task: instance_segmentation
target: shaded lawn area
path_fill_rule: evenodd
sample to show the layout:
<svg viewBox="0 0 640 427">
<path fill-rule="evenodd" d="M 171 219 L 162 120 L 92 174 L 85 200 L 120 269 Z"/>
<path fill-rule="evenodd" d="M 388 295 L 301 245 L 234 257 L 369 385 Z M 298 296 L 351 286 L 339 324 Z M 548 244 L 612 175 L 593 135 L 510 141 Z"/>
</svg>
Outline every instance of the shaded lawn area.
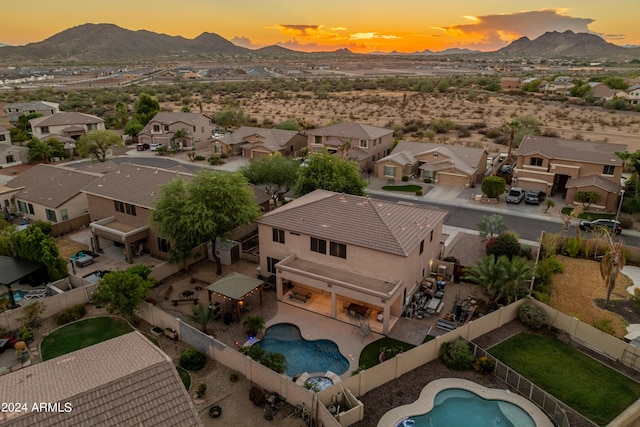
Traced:
<svg viewBox="0 0 640 427">
<path fill-rule="evenodd" d="M 390 185 L 386 186 L 383 186 L 382 189 L 385 190 L 390 191 L 394 191 L 409 192 L 414 193 L 417 191 L 422 190 L 422 187 L 417 185 Z"/>
<path fill-rule="evenodd" d="M 189 373 L 184 369 L 178 366 L 176 366 L 176 368 L 183 383 L 187 391 L 189 391 L 191 383 L 191 378 Z"/>
<path fill-rule="evenodd" d="M 120 318 L 110 317 L 99 317 L 79 321 L 63 327 L 49 334 L 42 342 L 41 348 L 43 361 L 51 359 L 92 345 L 106 340 L 134 331 L 127 322 Z"/>
<path fill-rule="evenodd" d="M 640 384 L 616 371 L 606 366 L 551 336 L 526 333 L 521 333 L 491 348 L 489 353 L 586 417 L 600 425 L 606 425 L 640 397 Z"/>
<path fill-rule="evenodd" d="M 392 347 L 401 346 L 405 352 L 415 347 L 414 345 L 387 337 L 384 337 L 367 345 L 361 352 L 359 359 L 359 367 L 363 367 L 367 369 L 380 363 L 379 358 L 381 347 Z"/>
</svg>

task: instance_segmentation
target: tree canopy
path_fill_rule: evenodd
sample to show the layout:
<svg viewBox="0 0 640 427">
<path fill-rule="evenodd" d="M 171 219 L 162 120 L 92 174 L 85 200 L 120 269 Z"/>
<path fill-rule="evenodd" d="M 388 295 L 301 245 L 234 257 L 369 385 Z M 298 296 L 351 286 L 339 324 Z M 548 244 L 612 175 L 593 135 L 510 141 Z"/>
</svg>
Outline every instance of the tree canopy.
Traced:
<svg viewBox="0 0 640 427">
<path fill-rule="evenodd" d="M 273 206 L 277 208 L 277 201 L 282 198 L 285 194 L 295 186 L 300 165 L 299 160 L 282 156 L 279 152 L 272 155 L 256 157 L 251 159 L 249 163 L 241 168 L 240 171 L 251 184 L 262 186 L 273 201 Z"/>
<path fill-rule="evenodd" d="M 360 176 L 360 169 L 357 162 L 347 160 L 335 155 L 327 153 L 315 153 L 310 156 L 305 166 L 301 167 L 298 174 L 298 178 L 295 189 L 295 194 L 299 196 L 309 193 L 317 189 L 321 189 L 341 193 L 357 195 L 364 195 L 364 189 L 368 183 Z"/>
<path fill-rule="evenodd" d="M 154 98 L 150 95 L 146 93 L 141 93 L 135 105 L 135 112 L 134 119 L 138 122 L 143 126 L 147 124 L 160 110 L 160 106 L 158 100 Z"/>
<path fill-rule="evenodd" d="M 481 190 L 483 194 L 487 197 L 492 198 L 496 198 L 502 194 L 506 192 L 506 182 L 504 178 L 495 176 L 489 176 L 484 178 L 481 184 Z"/>
<path fill-rule="evenodd" d="M 507 230 L 507 227 L 502 216 L 499 214 L 493 214 L 489 216 L 484 215 L 480 216 L 479 221 L 477 225 L 481 238 L 484 240 L 497 236 L 503 233 Z"/>
<path fill-rule="evenodd" d="M 97 130 L 82 136 L 78 141 L 77 146 L 78 151 L 82 157 L 87 157 L 89 156 L 95 159 L 99 162 L 105 162 L 106 158 L 112 147 L 124 145 L 120 137 L 107 130 Z"/>
<path fill-rule="evenodd" d="M 232 231 L 240 226 L 250 224 L 260 215 L 260 209 L 256 203 L 253 191 L 242 174 L 217 171 L 201 170 L 191 181 L 185 182 L 177 178 L 161 188 L 152 217 L 153 224 L 159 234 L 169 240 L 172 246 L 176 245 L 183 251 L 196 245 L 211 241 L 213 257 L 217 266 L 217 275 L 222 273 L 221 262 L 215 252 L 216 239 L 223 239 Z"/>
<path fill-rule="evenodd" d="M 127 318 L 131 321 L 135 320 L 134 316 L 140 303 L 145 299 L 156 282 L 145 274 L 147 270 L 134 266 L 125 271 L 112 271 L 108 273 L 102 278 L 98 284 L 95 292 L 92 297 L 93 303 L 105 306 L 109 312 L 117 314 Z"/>
</svg>

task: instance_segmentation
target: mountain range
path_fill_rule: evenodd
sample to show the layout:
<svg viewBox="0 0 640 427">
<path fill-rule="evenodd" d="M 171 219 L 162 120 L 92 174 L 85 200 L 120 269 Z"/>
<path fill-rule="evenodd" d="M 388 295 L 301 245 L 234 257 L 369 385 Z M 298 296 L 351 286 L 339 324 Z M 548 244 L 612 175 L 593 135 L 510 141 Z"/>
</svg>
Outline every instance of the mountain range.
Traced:
<svg viewBox="0 0 640 427">
<path fill-rule="evenodd" d="M 266 56 L 277 57 L 317 55 L 318 53 L 300 52 L 275 45 L 253 50 L 238 46 L 217 34 L 205 32 L 193 39 L 156 33 L 144 30 L 131 31 L 112 24 L 85 24 L 65 30 L 50 37 L 43 41 L 20 46 L 12 46 L 0 45 L 3 60 L 15 62 L 76 62 L 93 63 L 143 61 L 168 61 L 192 59 L 204 60 L 222 56 Z M 565 57 L 603 59 L 627 59 L 640 58 L 640 48 L 626 48 L 612 44 L 593 34 L 566 32 L 548 32 L 533 40 L 524 36 L 492 54 L 513 57 L 535 57 L 550 58 Z M 440 52 L 426 50 L 403 55 L 421 55 L 484 54 L 479 51 L 455 48 Z M 346 48 L 324 54 L 341 55 L 355 55 Z M 401 55 L 397 51 L 390 54 Z"/>
</svg>

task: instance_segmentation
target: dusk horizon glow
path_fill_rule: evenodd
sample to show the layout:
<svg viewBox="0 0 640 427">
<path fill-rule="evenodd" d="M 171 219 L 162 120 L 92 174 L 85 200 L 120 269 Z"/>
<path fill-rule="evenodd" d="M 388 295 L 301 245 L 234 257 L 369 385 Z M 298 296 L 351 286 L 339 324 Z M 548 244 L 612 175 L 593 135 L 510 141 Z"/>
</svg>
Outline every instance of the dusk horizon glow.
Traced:
<svg viewBox="0 0 640 427">
<path fill-rule="evenodd" d="M 329 51 L 346 48 L 356 53 L 438 51 L 455 48 L 489 51 L 497 50 L 524 36 L 534 39 L 549 31 L 585 33 L 595 34 L 616 45 L 640 45 L 640 30 L 635 22 L 640 5 L 626 0 L 603 2 L 596 0 L 561 0 L 545 7 L 530 10 L 530 2 L 515 0 L 509 3 L 462 0 L 433 4 L 419 0 L 397 0 L 392 4 L 378 0 L 325 1 L 318 5 L 288 0 L 269 0 L 255 4 L 247 0 L 239 0 L 225 4 L 209 0 L 187 0 L 167 4 L 145 0 L 134 2 L 119 0 L 108 2 L 89 2 L 77 0 L 60 0 L 56 2 L 33 0 L 26 16 L 22 5 L 15 2 L 3 6 L 4 17 L 19 16 L 25 18 L 6 20 L 0 35 L 0 43 L 17 46 L 42 41 L 66 29 L 89 23 L 110 23 L 129 30 L 144 30 L 192 39 L 205 32 L 218 34 L 236 45 L 252 49 L 273 45 L 306 52 Z"/>
</svg>

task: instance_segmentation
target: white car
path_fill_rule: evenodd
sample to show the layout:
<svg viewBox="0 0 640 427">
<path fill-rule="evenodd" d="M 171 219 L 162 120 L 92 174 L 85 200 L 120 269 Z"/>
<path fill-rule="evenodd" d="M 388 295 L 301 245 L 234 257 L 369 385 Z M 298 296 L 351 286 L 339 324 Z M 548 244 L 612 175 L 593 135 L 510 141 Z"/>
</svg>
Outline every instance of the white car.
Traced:
<svg viewBox="0 0 640 427">
<path fill-rule="evenodd" d="M 164 144 L 160 143 L 152 143 L 150 146 L 150 150 L 152 151 L 156 151 L 161 148 L 165 147 Z"/>
</svg>

